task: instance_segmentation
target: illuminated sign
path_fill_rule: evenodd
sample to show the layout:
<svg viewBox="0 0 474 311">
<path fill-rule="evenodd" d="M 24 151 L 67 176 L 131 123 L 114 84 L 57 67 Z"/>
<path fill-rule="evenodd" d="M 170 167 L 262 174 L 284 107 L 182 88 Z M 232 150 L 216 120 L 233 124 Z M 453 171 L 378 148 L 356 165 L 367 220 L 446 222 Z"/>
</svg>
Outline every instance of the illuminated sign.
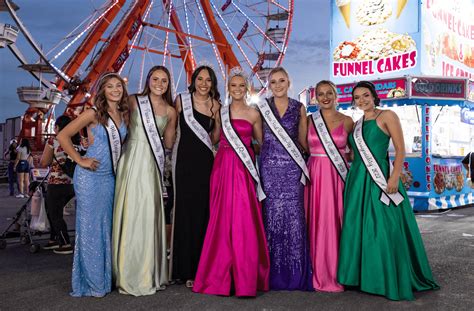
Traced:
<svg viewBox="0 0 474 311">
<path fill-rule="evenodd" d="M 418 25 L 420 1 L 394 0 L 332 0 L 331 7 L 332 11 L 331 18 L 331 36 L 330 47 L 332 52 L 331 61 L 331 79 L 337 83 L 345 83 L 363 79 L 368 80 L 413 74 L 420 74 L 419 48 L 420 34 Z"/>
<path fill-rule="evenodd" d="M 388 79 L 373 81 L 371 82 L 375 84 L 376 91 L 380 99 L 403 98 L 407 97 L 407 81 L 404 77 L 399 79 Z M 352 100 L 352 90 L 356 83 L 351 83 L 347 84 L 337 85 L 338 99 L 338 103 L 350 103 Z"/>
<path fill-rule="evenodd" d="M 425 0 L 422 5 L 422 45 L 424 48 L 421 52 L 421 70 L 422 74 L 431 75 L 436 75 L 450 77 L 459 77 L 474 78 L 474 22 L 473 18 L 474 6 L 474 0 Z"/>
<path fill-rule="evenodd" d="M 429 97 L 434 98 L 457 99 L 465 99 L 466 93 L 466 80 L 457 79 L 449 79 L 426 78 L 414 77 L 411 81 L 411 96 L 416 97 Z"/>
</svg>

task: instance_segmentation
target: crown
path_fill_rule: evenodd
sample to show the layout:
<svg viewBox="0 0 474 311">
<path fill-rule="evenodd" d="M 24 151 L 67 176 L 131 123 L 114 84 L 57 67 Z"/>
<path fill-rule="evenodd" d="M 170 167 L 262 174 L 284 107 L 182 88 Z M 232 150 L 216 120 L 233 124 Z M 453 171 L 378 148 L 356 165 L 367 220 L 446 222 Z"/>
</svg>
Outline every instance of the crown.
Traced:
<svg viewBox="0 0 474 311">
<path fill-rule="evenodd" d="M 249 75 L 240 67 L 235 67 L 231 69 L 229 73 L 228 78 L 229 82 L 234 76 L 239 76 L 243 77 L 246 81 L 248 84 L 249 80 Z"/>
<path fill-rule="evenodd" d="M 214 65 L 210 62 L 206 60 L 202 60 L 198 62 L 196 69 L 200 67 L 208 67 L 212 69 L 214 72 L 215 70 Z"/>
</svg>

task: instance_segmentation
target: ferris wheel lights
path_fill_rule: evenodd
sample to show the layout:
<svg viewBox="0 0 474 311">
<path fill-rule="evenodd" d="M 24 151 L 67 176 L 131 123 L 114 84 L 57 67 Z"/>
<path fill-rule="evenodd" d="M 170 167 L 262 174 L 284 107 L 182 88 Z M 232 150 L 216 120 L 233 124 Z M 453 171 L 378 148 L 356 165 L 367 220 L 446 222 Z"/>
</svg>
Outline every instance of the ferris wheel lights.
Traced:
<svg viewBox="0 0 474 311">
<path fill-rule="evenodd" d="M 250 97 L 250 101 L 249 99 L 250 104 L 257 104 L 259 102 L 260 98 L 261 97 L 257 94 L 259 93 L 254 93 L 256 94 L 252 94 Z"/>
</svg>

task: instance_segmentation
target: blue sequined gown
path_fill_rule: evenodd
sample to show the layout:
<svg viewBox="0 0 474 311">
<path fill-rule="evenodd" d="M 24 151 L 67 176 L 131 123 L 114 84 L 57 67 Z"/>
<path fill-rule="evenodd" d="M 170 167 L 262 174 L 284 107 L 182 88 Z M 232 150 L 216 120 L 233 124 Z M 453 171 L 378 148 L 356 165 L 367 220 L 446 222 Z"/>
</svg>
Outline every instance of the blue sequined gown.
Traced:
<svg viewBox="0 0 474 311">
<path fill-rule="evenodd" d="M 112 290 L 112 258 L 111 247 L 112 217 L 115 183 L 107 134 L 104 126 L 98 124 L 90 129 L 94 137 L 93 143 L 89 147 L 85 156 L 97 159 L 100 163 L 96 171 L 87 170 L 77 165 L 74 174 L 74 187 L 77 201 L 76 220 L 76 234 L 72 275 L 72 291 L 71 296 L 77 297 L 86 296 L 102 297 Z M 119 129 L 122 140 L 126 135 L 127 129 L 123 122 Z"/>
<path fill-rule="evenodd" d="M 266 123 L 264 123 L 264 134 L 260 162 L 260 171 L 264 191 L 267 197 L 263 202 L 263 216 L 270 256 L 270 288 L 274 290 L 312 290 L 312 277 L 305 218 L 304 201 L 304 187 L 300 181 L 302 171 L 278 140 Z M 289 99 L 289 104 L 284 116 L 280 118 L 272 97 L 270 101 L 270 106 L 277 118 L 295 143 L 297 143 L 299 127 L 301 103 L 293 99 Z"/>
</svg>

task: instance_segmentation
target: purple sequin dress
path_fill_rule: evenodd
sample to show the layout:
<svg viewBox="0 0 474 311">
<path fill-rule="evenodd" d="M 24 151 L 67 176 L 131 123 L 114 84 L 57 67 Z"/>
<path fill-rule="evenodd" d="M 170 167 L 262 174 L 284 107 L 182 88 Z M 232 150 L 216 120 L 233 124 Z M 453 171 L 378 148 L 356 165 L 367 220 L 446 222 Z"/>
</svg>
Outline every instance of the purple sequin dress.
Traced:
<svg viewBox="0 0 474 311">
<path fill-rule="evenodd" d="M 312 276 L 311 267 L 305 222 L 304 201 L 304 186 L 300 183 L 301 170 L 278 140 L 266 123 L 264 123 L 264 135 L 260 161 L 260 169 L 263 187 L 267 197 L 263 203 L 263 213 L 270 257 L 270 288 L 276 290 L 312 290 Z M 272 98 L 269 103 L 273 111 L 293 141 L 297 142 L 300 116 L 301 103 L 293 99 L 289 99 L 289 107 L 281 119 L 280 118 Z"/>
</svg>

